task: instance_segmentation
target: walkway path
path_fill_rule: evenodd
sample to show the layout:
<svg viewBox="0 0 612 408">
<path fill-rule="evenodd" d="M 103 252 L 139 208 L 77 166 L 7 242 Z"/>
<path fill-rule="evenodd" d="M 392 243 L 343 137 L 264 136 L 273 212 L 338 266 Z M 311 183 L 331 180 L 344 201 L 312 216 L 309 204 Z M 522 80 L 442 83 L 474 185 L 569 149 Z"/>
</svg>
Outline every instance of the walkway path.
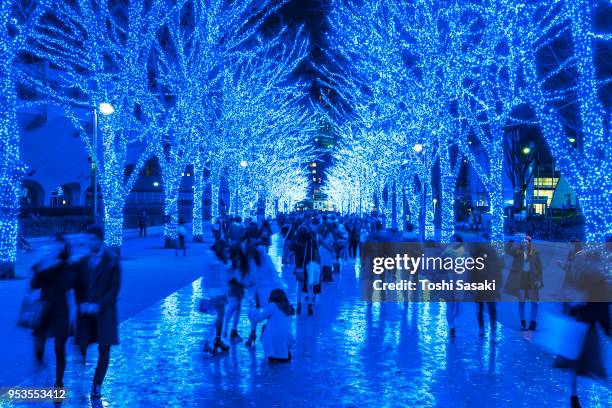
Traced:
<svg viewBox="0 0 612 408">
<path fill-rule="evenodd" d="M 198 279 L 122 323 L 120 328 L 121 344 L 112 350 L 112 362 L 103 391 L 104 399 L 98 406 L 111 407 L 361 407 L 561 407 L 569 405 L 567 373 L 551 368 L 552 357 L 542 352 L 523 338 L 521 333 L 504 325 L 499 329 L 497 345 L 478 338 L 473 305 L 463 304 L 456 341 L 448 339 L 443 304 L 367 304 L 359 300 L 357 273 L 348 265 L 333 283 L 325 284 L 321 298 L 312 317 L 302 315 L 293 320 L 297 342 L 292 363 L 271 366 L 263 360 L 261 344 L 253 352 L 240 343 L 225 356 L 210 357 L 201 352 L 203 336 L 211 330 L 211 317 L 197 313 L 197 304 L 201 294 L 201 283 Z M 63 407 L 89 407 L 88 394 L 94 367 L 95 353 L 93 349 L 84 368 L 75 353 L 71 353 L 65 383 L 73 396 Z M 582 379 L 579 388 L 585 407 L 609 407 L 612 396 L 610 385 Z M 53 384 L 52 371 L 50 366 L 24 383 L 32 385 Z M 167 256 L 162 259 L 169 276 L 184 272 Z M 292 300 L 295 292 L 293 277 L 288 269 L 281 272 Z M 142 259 L 137 265 L 147 270 L 163 258 Z M 271 250 L 276 263 L 280 261 L 276 242 Z M 246 337 L 248 330 L 246 317 L 239 330 Z M 501 308 L 516 306 L 508 303 Z"/>
<path fill-rule="evenodd" d="M 188 238 L 188 256 L 175 258 L 174 251 L 162 248 L 163 241 L 160 228 L 153 227 L 150 235 L 145 238 L 137 238 L 131 230 L 126 231 L 122 252 L 122 284 L 118 307 L 120 320 L 124 321 L 141 311 L 153 305 L 200 276 L 204 253 L 213 238 L 208 236 L 208 244 L 191 244 Z M 15 385 L 37 373 L 41 368 L 35 362 L 32 343 L 32 337 L 29 331 L 16 326 L 18 312 L 22 299 L 28 288 L 31 267 L 41 256 L 48 241 L 40 240 L 33 244 L 32 252 L 20 252 L 16 266 L 18 280 L 0 280 L 0 356 L 0 387 Z M 84 253 L 86 249 L 79 239 L 79 235 L 73 235 L 72 239 L 76 253 Z M 46 363 L 53 363 L 52 342 L 47 347 Z M 43 366 L 44 371 L 50 371 Z"/>
</svg>

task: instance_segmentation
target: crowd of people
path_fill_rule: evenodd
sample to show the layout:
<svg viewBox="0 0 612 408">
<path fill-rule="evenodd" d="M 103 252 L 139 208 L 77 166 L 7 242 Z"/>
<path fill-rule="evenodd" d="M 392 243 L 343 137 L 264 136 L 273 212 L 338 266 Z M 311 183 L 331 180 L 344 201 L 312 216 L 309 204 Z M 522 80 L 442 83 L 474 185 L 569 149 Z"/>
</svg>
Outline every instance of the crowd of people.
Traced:
<svg viewBox="0 0 612 408">
<path fill-rule="evenodd" d="M 282 252 L 282 264 L 292 272 L 296 287 L 294 302 L 288 298 L 286 287 L 269 253 L 274 223 L 270 220 L 244 220 L 237 216 L 220 218 L 212 224 L 213 243 L 207 252 L 202 281 L 203 295 L 199 307 L 200 311 L 214 316 L 214 334 L 205 341 L 204 352 L 220 355 L 242 342 L 248 347 L 254 347 L 258 340 L 262 343 L 265 358 L 271 363 L 289 362 L 294 341 L 291 326 L 293 315 L 314 316 L 320 295 L 324 296 L 326 283 L 333 282 L 345 265 L 363 260 L 362 243 L 412 243 L 429 255 L 437 253 L 449 258 L 483 257 L 488 259 L 485 269 L 471 272 L 464 278 L 474 283 L 492 279 L 503 282 L 504 256 L 489 241 L 485 234 L 469 241 L 456 233 L 446 245 L 430 241 L 422 242 L 411 224 L 402 229 L 386 227 L 386 220 L 376 214 L 361 215 L 311 211 L 281 214 L 276 219 Z M 33 268 L 32 289 L 41 289 L 40 301 L 46 304 L 45 318 L 36 324 L 28 323 L 34 330 L 36 357 L 42 361 L 46 339 L 55 338 L 56 372 L 55 387 L 62 387 L 66 360 L 65 349 L 67 338 L 73 336 L 84 357 L 89 344 L 98 344 L 99 354 L 90 397 L 100 399 L 102 383 L 109 365 L 111 346 L 118 343 L 116 303 L 120 285 L 120 271 L 118 251 L 103 244 L 104 234 L 102 226 L 94 225 L 88 229 L 90 253 L 78 260 L 72 260 L 70 245 L 61 235 Z M 511 261 L 505 282 L 494 291 L 475 291 L 468 300 L 455 290 L 445 295 L 446 315 L 450 339 L 457 337 L 457 319 L 463 301 L 473 301 L 476 306 L 475 314 L 480 336 L 485 336 L 485 311 L 488 316 L 490 341 L 496 342 L 497 324 L 497 303 L 503 293 L 517 298 L 517 315 L 521 330 L 534 333 L 538 328 L 538 303 L 545 278 L 540 253 L 530 236 L 523 234 L 507 242 L 503 249 Z M 581 374 L 605 376 L 596 328 L 600 326 L 607 335 L 611 334 L 608 303 L 563 302 L 563 314 L 588 326 L 584 348 L 576 358 L 570 359 L 560 355 L 555 363 L 558 367 L 569 368 L 572 374 L 572 407 L 579 407 L 575 378 Z M 580 275 L 591 258 L 578 241 L 574 242 L 568 256 L 558 263 L 565 273 L 564 287 L 576 289 L 581 285 Z M 249 335 L 239 332 L 241 319 L 248 319 Z M 182 243 L 176 248 L 185 250 L 185 230 L 181 222 Z M 71 310 L 77 310 L 76 319 L 72 318 Z M 530 307 L 527 319 L 527 301 Z M 458 278 L 451 274 L 450 280 Z"/>
</svg>

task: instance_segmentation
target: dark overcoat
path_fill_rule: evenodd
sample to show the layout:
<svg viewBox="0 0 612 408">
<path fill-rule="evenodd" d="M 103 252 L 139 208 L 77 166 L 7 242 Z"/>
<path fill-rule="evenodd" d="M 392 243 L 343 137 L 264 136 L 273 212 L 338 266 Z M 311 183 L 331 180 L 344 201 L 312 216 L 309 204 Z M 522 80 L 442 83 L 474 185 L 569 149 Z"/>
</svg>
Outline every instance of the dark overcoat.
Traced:
<svg viewBox="0 0 612 408">
<path fill-rule="evenodd" d="M 508 294 L 512 296 L 518 297 L 520 289 L 529 289 L 529 300 L 539 300 L 539 288 L 534 284 L 537 282 L 543 283 L 543 279 L 541 259 L 538 251 L 532 249 L 528 254 L 528 260 L 531 272 L 527 276 L 527 281 L 524 282 L 523 264 L 524 260 L 524 255 L 523 248 L 519 245 L 515 247 L 512 243 L 508 243 L 504 251 L 512 257 L 512 262 L 504 290 Z M 521 288 L 523 280 L 525 288 Z"/>
<path fill-rule="evenodd" d="M 96 315 L 79 313 L 77 321 L 77 327 L 75 343 L 81 346 L 86 346 L 93 343 L 97 343 L 101 345 L 118 345 L 118 328 L 117 303 L 121 280 L 119 261 L 117 253 L 111 249 L 105 249 L 100 261 L 93 269 L 90 263 L 92 255 L 85 256 L 79 262 L 77 283 L 75 292 L 77 304 L 89 302 L 99 305 L 99 311 Z"/>
<path fill-rule="evenodd" d="M 46 338 L 62 337 L 66 338 L 73 334 L 73 329 L 70 324 L 70 315 L 67 294 L 75 285 L 76 273 L 75 266 L 66 261 L 61 261 L 57 263 L 46 267 L 39 263 L 33 266 L 33 276 L 31 282 L 31 288 L 41 290 L 40 300 L 47 302 L 44 319 L 42 321 L 42 326 L 33 332 L 34 336 L 40 336 Z"/>
</svg>

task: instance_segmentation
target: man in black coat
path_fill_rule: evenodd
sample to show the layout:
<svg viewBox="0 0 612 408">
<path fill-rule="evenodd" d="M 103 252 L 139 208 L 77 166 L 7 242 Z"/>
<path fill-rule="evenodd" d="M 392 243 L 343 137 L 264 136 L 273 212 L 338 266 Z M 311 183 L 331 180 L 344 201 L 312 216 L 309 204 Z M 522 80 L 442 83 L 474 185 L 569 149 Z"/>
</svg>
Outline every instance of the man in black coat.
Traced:
<svg viewBox="0 0 612 408">
<path fill-rule="evenodd" d="M 93 225 L 88 230 L 90 253 L 81 259 L 79 263 L 79 276 L 75 290 L 76 300 L 79 310 L 75 342 L 84 350 L 92 343 L 97 343 L 99 347 L 99 355 L 96 370 L 94 375 L 91 395 L 92 399 L 99 399 L 101 395 L 101 388 L 110 360 L 110 346 L 118 344 L 118 322 L 116 306 L 120 285 L 120 277 L 119 256 L 115 250 L 104 245 L 104 235 L 103 226 Z"/>
</svg>

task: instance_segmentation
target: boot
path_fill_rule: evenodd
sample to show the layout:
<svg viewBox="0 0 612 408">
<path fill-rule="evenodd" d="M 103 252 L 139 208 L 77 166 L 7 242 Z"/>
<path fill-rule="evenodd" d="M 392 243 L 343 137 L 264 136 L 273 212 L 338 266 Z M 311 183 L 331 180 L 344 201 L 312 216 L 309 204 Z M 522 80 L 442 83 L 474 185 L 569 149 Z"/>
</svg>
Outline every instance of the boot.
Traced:
<svg viewBox="0 0 612 408">
<path fill-rule="evenodd" d="M 239 343 L 243 341 L 242 337 L 239 335 L 236 329 L 232 329 L 231 333 L 230 334 L 230 342 L 231 344 L 235 344 Z"/>
<path fill-rule="evenodd" d="M 525 320 L 521 320 L 521 329 L 522 331 L 526 331 L 527 330 L 526 328 L 526 324 Z"/>
<path fill-rule="evenodd" d="M 247 340 L 245 344 L 247 347 L 251 347 L 255 345 L 256 338 L 256 334 L 255 330 L 251 330 L 251 331 Z"/>
<path fill-rule="evenodd" d="M 578 396 L 574 395 L 575 396 L 571 396 L 570 401 L 570 407 L 573 408 L 581 408 L 581 405 L 579 401 Z"/>
<path fill-rule="evenodd" d="M 101 386 L 99 385 L 94 384 L 92 387 L 90 397 L 92 400 L 96 400 L 101 399 Z"/>
<path fill-rule="evenodd" d="M 222 342 L 222 340 L 218 337 L 216 337 L 213 344 L 213 350 L 215 355 L 218 351 L 225 352 L 229 351 L 230 346 Z"/>
<path fill-rule="evenodd" d="M 450 328 L 449 333 L 450 337 L 456 337 L 456 329 L 454 328 Z"/>
<path fill-rule="evenodd" d="M 533 320 L 531 321 L 530 322 L 528 330 L 531 331 L 535 331 L 536 329 L 536 321 Z"/>
<path fill-rule="evenodd" d="M 226 344 L 222 342 L 221 338 L 217 337 L 216 337 L 213 343 L 206 341 L 203 350 L 205 352 L 214 355 L 218 354 L 220 352 L 226 352 L 228 351 L 230 347 Z"/>
<path fill-rule="evenodd" d="M 308 315 L 311 316 L 313 315 L 313 308 L 312 304 L 308 304 Z"/>
</svg>

